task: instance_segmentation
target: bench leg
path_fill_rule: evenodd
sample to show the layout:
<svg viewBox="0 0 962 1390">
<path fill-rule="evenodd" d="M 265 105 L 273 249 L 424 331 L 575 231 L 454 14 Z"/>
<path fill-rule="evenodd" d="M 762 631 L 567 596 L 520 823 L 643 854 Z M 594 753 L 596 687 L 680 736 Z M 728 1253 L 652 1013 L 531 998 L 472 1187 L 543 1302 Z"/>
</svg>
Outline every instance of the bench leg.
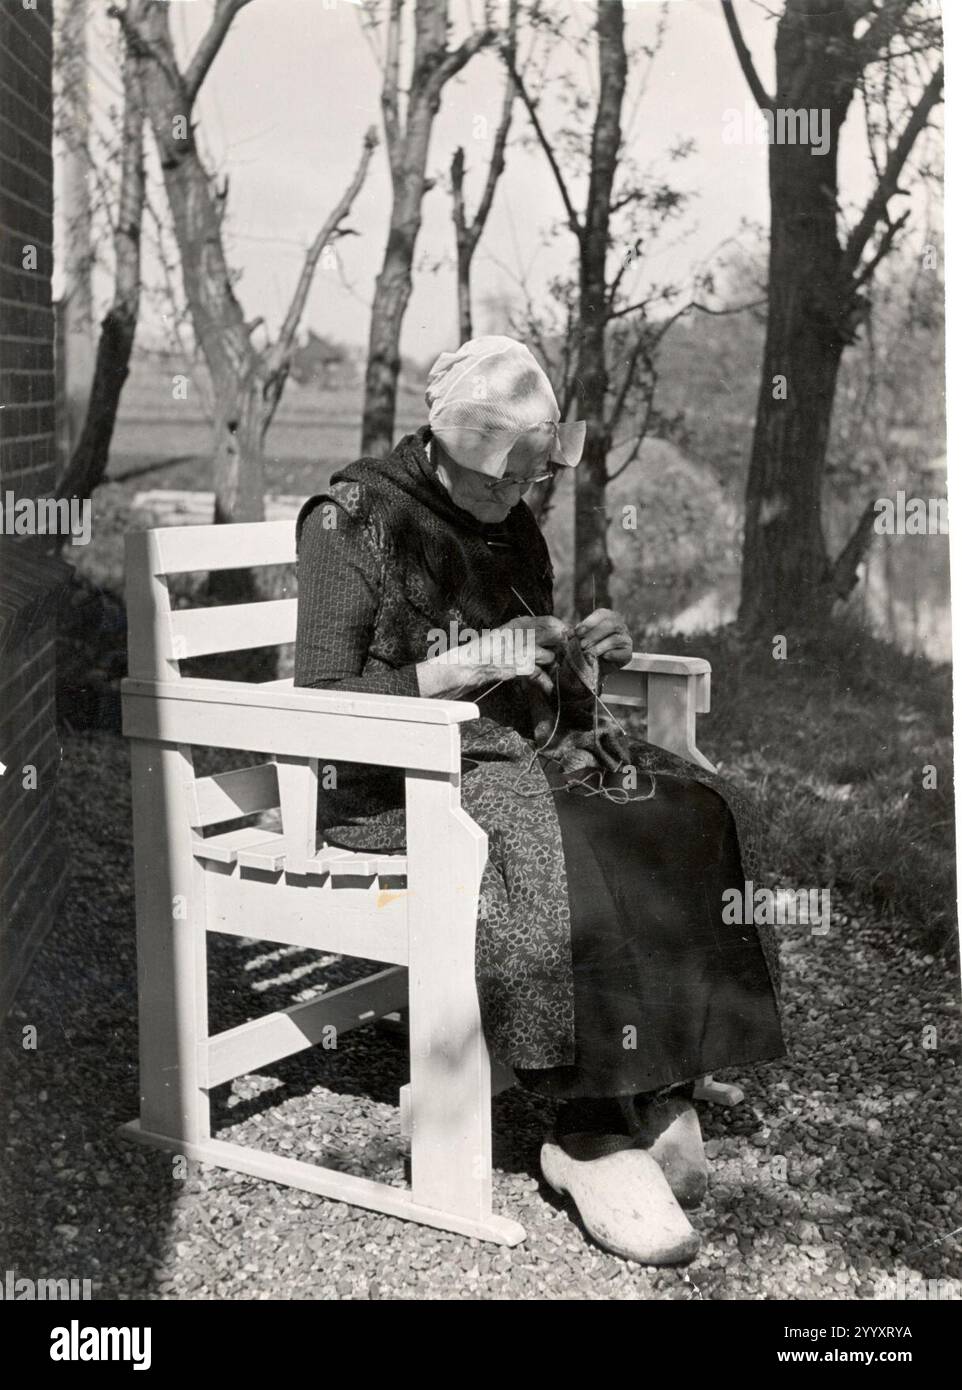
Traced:
<svg viewBox="0 0 962 1390">
<path fill-rule="evenodd" d="M 697 692 L 695 678 L 684 675 L 666 675 L 653 672 L 648 681 L 647 733 L 649 742 L 685 758 L 708 771 L 715 771 L 714 767 L 696 746 L 696 714 Z"/>
<path fill-rule="evenodd" d="M 131 739 L 137 933 L 141 1123 L 146 1131 L 194 1144 L 210 1136 L 209 1102 L 198 1064 L 199 1045 L 207 1039 L 206 939 L 203 872 L 191 853 L 188 809 L 184 802 L 192 771 L 190 753 L 175 747 Z"/>
<path fill-rule="evenodd" d="M 407 796 L 409 912 L 409 974 L 411 1082 L 407 1108 L 412 1142 L 412 1198 L 418 1204 L 485 1223 L 503 1239 L 524 1235 L 518 1223 L 491 1215 L 491 1064 L 482 1031 L 475 979 L 475 930 L 480 880 L 486 856 L 486 836 L 459 808 L 457 789 L 446 776 L 409 776 Z"/>
</svg>

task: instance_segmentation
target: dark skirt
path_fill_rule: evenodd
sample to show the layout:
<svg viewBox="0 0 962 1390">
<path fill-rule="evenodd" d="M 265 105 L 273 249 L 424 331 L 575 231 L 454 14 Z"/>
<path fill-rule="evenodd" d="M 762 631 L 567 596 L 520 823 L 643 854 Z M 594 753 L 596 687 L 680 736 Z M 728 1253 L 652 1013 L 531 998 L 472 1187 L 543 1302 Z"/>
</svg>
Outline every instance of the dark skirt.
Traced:
<svg viewBox="0 0 962 1390">
<path fill-rule="evenodd" d="M 633 799 L 622 805 L 595 794 L 601 775 L 594 773 L 554 794 L 563 842 L 571 921 L 575 1018 L 575 1063 L 539 1070 L 516 1069 L 523 1085 L 544 1095 L 563 1098 L 636 1094 L 690 1081 L 708 1072 L 778 1058 L 785 1053 L 773 986 L 755 928 L 721 921 L 724 889 L 745 887 L 734 820 L 722 796 L 694 780 L 660 773 L 652 779 L 640 772 Z M 560 788 L 565 782 L 553 764 L 543 764 L 550 783 Z"/>
</svg>

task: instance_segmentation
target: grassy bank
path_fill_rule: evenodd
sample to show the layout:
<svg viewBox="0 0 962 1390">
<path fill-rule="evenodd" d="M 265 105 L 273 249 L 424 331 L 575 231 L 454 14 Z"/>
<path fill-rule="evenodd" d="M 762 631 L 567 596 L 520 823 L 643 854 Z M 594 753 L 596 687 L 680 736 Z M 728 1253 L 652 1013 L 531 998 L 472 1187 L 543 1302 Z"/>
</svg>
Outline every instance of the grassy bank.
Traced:
<svg viewBox="0 0 962 1390">
<path fill-rule="evenodd" d="M 843 618 L 809 639 L 789 640 L 786 660 L 774 660 L 771 645 L 747 642 L 734 627 L 658 644 L 669 650 L 707 657 L 713 664 L 712 713 L 700 720 L 699 743 L 706 753 L 761 801 L 769 831 L 768 861 L 772 878 L 783 884 L 833 889 L 855 911 L 862 907 L 889 918 L 914 946 L 947 947 L 957 936 L 950 668 L 905 655 Z"/>
</svg>

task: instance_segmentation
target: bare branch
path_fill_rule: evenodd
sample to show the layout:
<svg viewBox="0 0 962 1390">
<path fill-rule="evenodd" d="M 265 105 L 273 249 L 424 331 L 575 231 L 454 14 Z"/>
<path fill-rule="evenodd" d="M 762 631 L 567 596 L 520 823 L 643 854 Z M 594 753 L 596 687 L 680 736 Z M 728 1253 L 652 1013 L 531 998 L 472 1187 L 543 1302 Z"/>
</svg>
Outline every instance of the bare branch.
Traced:
<svg viewBox="0 0 962 1390">
<path fill-rule="evenodd" d="M 714 316 L 725 316 L 732 315 L 763 306 L 767 305 L 769 297 L 765 296 L 758 299 L 736 305 L 719 308 L 714 308 L 697 301 L 692 301 L 686 308 Z"/>
<path fill-rule="evenodd" d="M 622 465 L 607 474 L 607 480 L 609 484 L 621 476 L 633 462 L 637 460 L 641 446 L 648 433 L 654 411 L 655 393 L 655 387 L 657 383 L 657 373 L 653 363 L 649 359 L 648 364 L 653 376 L 653 389 L 649 392 L 644 416 L 636 432 L 635 442 L 631 452 Z"/>
<path fill-rule="evenodd" d="M 644 199 L 648 194 L 648 189 L 642 187 L 638 187 L 631 190 L 624 195 L 612 201 L 610 208 L 610 214 L 613 216 L 628 206 Z"/>
<path fill-rule="evenodd" d="M 875 500 L 871 498 L 867 503 L 851 536 L 831 567 L 830 578 L 831 587 L 840 599 L 846 599 L 857 582 L 857 570 L 868 551 L 874 538 L 876 513 Z"/>
<path fill-rule="evenodd" d="M 717 308 L 709 306 L 697 300 L 690 300 L 679 313 L 680 316 L 693 310 L 714 316 L 728 316 L 765 305 L 769 302 L 766 296 L 761 298 L 736 305 Z M 612 320 L 625 317 L 632 313 L 645 310 L 656 296 L 650 296 L 645 299 L 634 303 L 612 312 L 608 317 Z"/>
<path fill-rule="evenodd" d="M 927 124 L 930 114 L 942 97 L 943 69 L 941 63 L 932 75 L 899 140 L 890 153 L 885 170 L 857 225 L 850 236 L 844 250 L 841 267 L 843 274 L 854 275 L 862 255 L 879 221 L 884 217 L 887 203 L 898 191 L 898 179 L 916 141 Z"/>
<path fill-rule="evenodd" d="M 638 84 L 630 112 L 624 126 L 626 140 L 630 141 L 637 116 L 648 90 L 656 59 L 663 47 L 668 23 L 668 3 L 662 3 L 656 25 L 655 35 L 650 44 L 641 46 L 647 61 L 646 67 Z M 631 57 L 636 61 L 635 54 Z"/>
<path fill-rule="evenodd" d="M 383 79 L 385 64 L 383 56 L 379 51 L 375 38 L 375 34 L 378 22 L 376 15 L 376 4 L 369 0 L 362 0 L 361 4 L 356 9 L 360 29 L 374 60 L 375 64 Z"/>
<path fill-rule="evenodd" d="M 338 231 L 341 223 L 348 214 L 365 180 L 373 153 L 378 143 L 377 131 L 372 127 L 366 132 L 361 158 L 352 180 L 337 205 L 327 219 L 307 254 L 296 289 L 276 342 L 268 354 L 268 375 L 283 370 L 292 347 L 318 262 L 324 247 Z"/>
<path fill-rule="evenodd" d="M 889 224 L 883 236 L 875 253 L 860 271 L 856 278 L 856 287 L 860 287 L 868 283 L 873 277 L 878 266 L 891 250 L 897 234 L 908 221 L 911 215 L 911 210 L 907 210 L 898 218 Z"/>
<path fill-rule="evenodd" d="M 565 208 L 570 229 L 580 242 L 584 234 L 584 229 L 575 210 L 553 151 L 538 118 L 536 108 L 529 95 L 522 79 L 515 66 L 506 55 L 505 60 L 514 83 L 527 111 L 535 132 L 555 179 Z"/>
<path fill-rule="evenodd" d="M 606 418 L 606 427 L 610 435 L 614 435 L 622 416 L 631 390 L 635 383 L 635 378 L 639 362 L 643 358 L 650 371 L 654 371 L 645 328 L 641 327 L 627 363 L 620 387 Z M 609 482 L 623 470 L 618 470 L 618 473 L 608 475 Z"/>
<path fill-rule="evenodd" d="M 194 102 L 208 71 L 221 48 L 232 23 L 237 14 L 251 0 L 216 0 L 214 15 L 189 64 L 184 75 L 184 85 L 189 102 Z"/>
<path fill-rule="evenodd" d="M 615 433 L 627 402 L 628 396 L 633 385 L 639 361 L 643 356 L 653 375 L 655 370 L 652 358 L 653 351 L 659 346 L 665 335 L 678 319 L 688 312 L 690 305 L 685 305 L 665 320 L 653 337 L 649 339 L 643 326 L 639 333 L 625 369 L 625 373 L 619 391 L 606 418 L 606 427 L 611 436 Z M 616 474 L 609 477 L 618 476 L 623 469 L 619 469 Z"/>
<path fill-rule="evenodd" d="M 647 342 L 644 330 L 640 333 L 628 361 L 620 389 L 608 417 L 608 428 L 613 435 L 616 431 L 627 402 L 639 361 L 643 357 L 654 377 L 656 373 L 653 355 L 670 329 L 682 318 L 694 311 L 716 316 L 728 316 L 767 304 L 767 297 L 722 308 L 713 308 L 695 299 L 689 301 L 663 321 L 654 335 Z M 633 311 L 644 310 L 653 296 L 610 315 L 613 320 Z M 632 460 L 631 457 L 625 464 L 609 477 L 609 482 L 620 475 Z M 647 427 L 647 420 L 640 437 L 644 437 Z M 649 417 L 653 406 L 653 396 L 648 411 Z"/>
<path fill-rule="evenodd" d="M 453 207 L 452 212 L 458 246 L 468 244 L 470 240 L 464 201 L 464 175 L 465 169 L 464 150 L 462 146 L 457 146 L 453 154 L 450 171 Z"/>
<path fill-rule="evenodd" d="M 505 84 L 500 121 L 495 136 L 485 187 L 470 229 L 472 245 L 476 244 L 489 216 L 496 188 L 505 166 L 505 153 L 516 94 L 516 85 L 509 69 Z M 518 0 L 510 0 L 507 45 L 507 51 L 511 58 L 511 66 L 514 66 L 514 52 L 517 22 Z"/>
<path fill-rule="evenodd" d="M 614 307 L 623 279 L 635 263 L 636 258 L 640 253 L 642 242 L 638 236 L 622 257 L 621 263 L 611 279 L 606 298 L 607 302 L 609 319 L 629 311 L 615 311 Z"/>
<path fill-rule="evenodd" d="M 498 38 L 497 30 L 487 29 L 471 35 L 462 42 L 457 49 L 448 51 L 434 70 L 429 81 L 429 89 L 438 94 L 445 84 L 459 73 L 470 60 L 474 56 L 482 49 L 495 43 Z"/>
<path fill-rule="evenodd" d="M 642 311 L 647 308 L 651 301 L 651 296 L 623 307 L 621 309 L 613 310 L 609 315 L 609 320 L 614 320 L 619 318 L 626 317 L 635 312 Z"/>
<path fill-rule="evenodd" d="M 860 67 L 864 69 L 867 64 L 873 61 L 890 42 L 892 38 L 898 31 L 905 15 L 916 0 L 890 0 L 887 4 L 877 11 L 874 18 L 860 38 L 856 42 Z"/>
<path fill-rule="evenodd" d="M 755 101 L 762 110 L 774 110 L 774 98 L 767 93 L 756 71 L 752 57 L 744 38 L 731 0 L 721 0 L 722 11 L 742 70 Z"/>
</svg>

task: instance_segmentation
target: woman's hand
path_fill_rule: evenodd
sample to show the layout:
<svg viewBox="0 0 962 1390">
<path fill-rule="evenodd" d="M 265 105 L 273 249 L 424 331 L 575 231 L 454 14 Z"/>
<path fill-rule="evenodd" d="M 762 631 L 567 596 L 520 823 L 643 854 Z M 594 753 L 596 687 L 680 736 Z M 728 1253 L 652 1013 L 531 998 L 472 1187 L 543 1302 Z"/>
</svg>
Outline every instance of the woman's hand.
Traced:
<svg viewBox="0 0 962 1390">
<path fill-rule="evenodd" d="M 531 681 L 542 689 L 549 696 L 555 688 L 551 673 L 568 638 L 569 630 L 560 619 L 551 615 L 536 616 L 520 616 L 504 624 L 504 629 L 525 632 L 525 648 L 533 651 L 536 668 L 530 675 Z"/>
<path fill-rule="evenodd" d="M 534 680 L 546 690 L 553 688 L 550 679 L 543 671 L 556 660 L 557 647 L 564 641 L 564 625 L 556 618 L 546 616 L 541 618 L 517 618 L 492 631 L 486 631 L 438 656 L 418 664 L 417 675 L 420 694 L 426 697 L 458 698 L 469 695 L 489 684 L 524 677 Z"/>
<path fill-rule="evenodd" d="M 614 667 L 622 667 L 630 661 L 633 649 L 632 639 L 623 616 L 612 609 L 598 608 L 582 620 L 574 629 L 583 651 Z"/>
</svg>

